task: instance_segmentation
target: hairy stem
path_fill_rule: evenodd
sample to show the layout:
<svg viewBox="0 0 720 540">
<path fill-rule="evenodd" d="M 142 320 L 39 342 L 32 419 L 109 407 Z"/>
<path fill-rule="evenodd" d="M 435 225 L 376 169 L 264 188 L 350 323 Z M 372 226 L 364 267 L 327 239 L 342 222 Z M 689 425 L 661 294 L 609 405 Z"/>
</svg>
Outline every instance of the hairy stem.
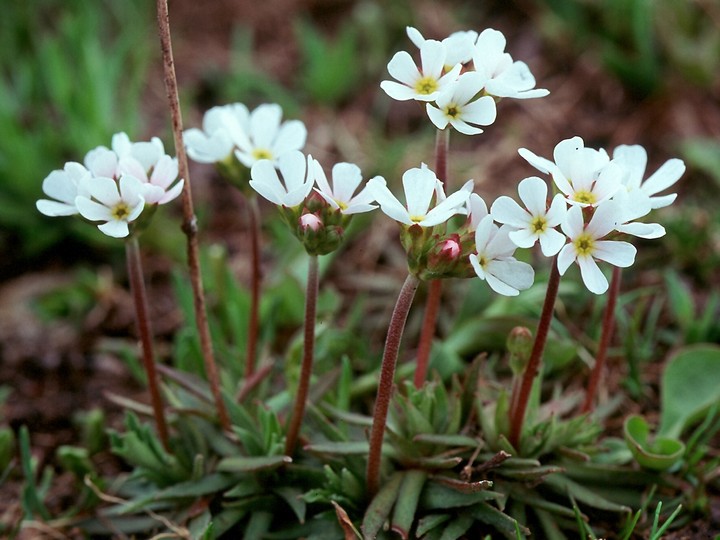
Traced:
<svg viewBox="0 0 720 540">
<path fill-rule="evenodd" d="M 259 326 L 260 287 L 262 278 L 260 260 L 260 215 L 258 202 L 256 196 L 247 197 L 250 224 L 251 248 L 251 263 L 252 267 L 251 278 L 251 297 L 250 316 L 248 330 L 246 356 L 245 378 L 251 378 L 255 371 L 257 352 L 257 345 Z"/>
<path fill-rule="evenodd" d="M 149 315 L 148 301 L 144 282 L 141 257 L 137 238 L 131 237 L 126 243 L 126 255 L 130 285 L 135 307 L 136 322 L 141 342 L 143 364 L 146 374 L 151 398 L 151 402 L 159 437 L 165 449 L 169 451 L 168 438 L 168 432 L 156 369 L 153 348 L 153 335 Z"/>
<path fill-rule="evenodd" d="M 523 373 L 520 385 L 516 387 L 516 395 L 511 396 L 511 402 L 514 406 L 510 411 L 510 430 L 509 441 L 515 449 L 519 449 L 520 438 L 527 407 L 534 380 L 539 371 L 546 342 L 553 314 L 559 286 L 560 276 L 557 267 L 557 258 L 554 257 L 550 274 L 545 298 L 530 357 Z"/>
<path fill-rule="evenodd" d="M 314 352 L 316 311 L 318 291 L 318 258 L 315 254 L 309 257 L 305 312 L 303 355 L 299 382 L 294 405 L 286 439 L 285 454 L 290 457 L 294 452 L 303 418 L 309 389 L 309 385 L 312 369 Z"/>
<path fill-rule="evenodd" d="M 210 335 L 199 260 L 199 251 L 197 233 L 197 221 L 194 211 L 187 157 L 183 140 L 183 128 L 172 49 L 168 8 L 167 0 L 157 0 L 157 15 L 162 54 L 165 87 L 171 113 L 172 127 L 180 177 L 185 179 L 182 197 L 183 223 L 182 228 L 187 238 L 187 252 L 189 271 L 193 292 L 193 299 L 196 323 L 199 334 L 206 373 L 215 402 L 221 427 L 226 430 L 230 430 L 230 423 L 227 411 L 221 395 L 219 378 Z"/>
<path fill-rule="evenodd" d="M 414 275 L 409 274 L 403 285 L 394 308 L 388 330 L 382 362 L 380 376 L 375 404 L 371 431 L 367 470 L 367 486 L 368 494 L 371 498 L 377 493 L 380 483 L 381 450 L 389 407 L 391 399 L 394 378 L 400 344 L 407 319 L 419 281 Z"/>
<path fill-rule="evenodd" d="M 621 269 L 618 267 L 613 267 L 613 272 L 607 302 L 604 313 L 600 340 L 594 366 L 589 381 L 584 403 L 581 409 L 581 413 L 587 413 L 593 411 L 595 399 L 606 361 L 608 348 L 612 339 L 615 323 L 615 309 L 620 288 L 621 278 Z"/>
<path fill-rule="evenodd" d="M 434 337 L 442 292 L 442 281 L 434 280 L 429 282 L 429 290 L 426 302 L 425 312 L 418 346 L 414 384 L 417 388 L 421 387 L 426 380 L 433 336 Z M 436 162 L 436 175 L 440 181 L 444 183 L 447 192 L 449 135 L 449 128 L 444 130 L 438 130 L 436 134 L 435 156 Z"/>
</svg>

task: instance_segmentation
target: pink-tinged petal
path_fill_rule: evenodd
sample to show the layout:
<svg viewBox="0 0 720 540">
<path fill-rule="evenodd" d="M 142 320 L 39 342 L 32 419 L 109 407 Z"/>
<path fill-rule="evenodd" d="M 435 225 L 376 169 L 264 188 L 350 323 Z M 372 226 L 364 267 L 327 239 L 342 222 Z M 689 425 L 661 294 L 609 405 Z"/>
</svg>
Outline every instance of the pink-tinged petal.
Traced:
<svg viewBox="0 0 720 540">
<path fill-rule="evenodd" d="M 325 173 L 321 165 L 317 160 L 313 159 L 311 168 L 311 172 L 317 185 L 320 188 L 316 191 L 322 195 L 326 195 L 332 199 L 334 195 L 333 190 L 329 184 Z"/>
<path fill-rule="evenodd" d="M 410 219 L 407 210 L 397 198 L 392 193 L 387 187 L 387 183 L 383 177 L 377 176 L 368 181 L 367 188 L 380 205 L 383 212 L 392 219 L 401 223 L 410 225 L 413 223 Z"/>
<path fill-rule="evenodd" d="M 426 103 L 426 111 L 431 121 L 437 128 L 442 130 L 446 128 L 449 122 L 449 117 L 442 111 L 440 109 L 429 103 Z"/>
<path fill-rule="evenodd" d="M 405 51 L 399 51 L 391 59 L 387 66 L 388 71 L 391 76 L 405 85 L 409 86 L 413 86 L 418 79 L 422 77 L 422 76 L 411 56 Z M 391 97 L 393 96 L 386 90 Z M 382 82 L 380 87 L 383 87 Z"/>
<path fill-rule="evenodd" d="M 166 189 L 177 179 L 178 173 L 178 166 L 177 159 L 172 158 L 168 155 L 163 155 L 157 163 L 153 170 L 150 180 L 151 183 Z"/>
<path fill-rule="evenodd" d="M 512 259 L 508 260 L 498 260 L 490 261 L 486 269 L 487 274 L 491 275 L 514 290 L 516 295 L 517 291 L 529 289 L 532 285 L 534 280 L 534 270 L 529 264 Z M 490 285 L 490 278 L 488 282 Z"/>
<path fill-rule="evenodd" d="M 556 255 L 563 247 L 566 243 L 566 237 L 562 234 L 554 229 L 548 228 L 543 234 L 539 235 L 539 239 L 541 247 L 541 250 L 544 256 L 549 257 Z"/>
<path fill-rule="evenodd" d="M 87 183 L 88 188 L 92 197 L 96 199 L 106 206 L 111 206 L 119 202 L 121 199 L 117 184 L 114 179 L 108 178 L 98 177 Z"/>
<path fill-rule="evenodd" d="M 43 192 L 48 196 L 59 201 L 69 204 L 74 204 L 74 200 L 77 195 L 77 184 L 65 170 L 54 170 L 43 181 L 42 188 Z"/>
<path fill-rule="evenodd" d="M 108 236 L 116 238 L 123 238 L 129 236 L 129 228 L 127 222 L 118 220 L 113 220 L 98 226 L 99 230 Z"/>
<path fill-rule="evenodd" d="M 132 145 L 132 147 L 130 155 L 137 160 L 145 171 L 147 171 L 156 164 L 162 155 L 162 151 L 158 144 L 151 142 L 137 142 Z"/>
<path fill-rule="evenodd" d="M 128 174 L 145 182 L 148 182 L 146 171 L 147 171 L 139 161 L 130 155 L 128 155 L 123 157 L 119 160 L 117 169 L 120 174 Z"/>
<path fill-rule="evenodd" d="M 355 164 L 344 162 L 334 165 L 332 171 L 334 194 L 337 199 L 346 203 L 350 201 L 356 190 L 362 181 L 362 174 L 360 168 Z"/>
<path fill-rule="evenodd" d="M 158 202 L 158 204 L 165 204 L 173 200 L 179 196 L 182 192 L 184 185 L 184 179 L 180 179 L 171 189 L 167 190 L 165 194 Z"/>
<path fill-rule="evenodd" d="M 590 292 L 600 295 L 606 292 L 608 288 L 608 282 L 604 275 L 592 257 L 588 256 L 582 256 L 577 258 L 578 265 L 579 265 L 583 281 Z"/>
<path fill-rule="evenodd" d="M 640 223 L 636 222 L 634 223 L 629 223 L 618 226 L 616 230 L 623 233 L 642 238 L 651 239 L 659 238 L 665 235 L 666 231 L 664 227 L 656 223 Z"/>
<path fill-rule="evenodd" d="M 415 28 L 410 26 L 406 26 L 406 33 L 408 37 L 416 47 L 421 48 L 425 40 L 421 33 Z"/>
<path fill-rule="evenodd" d="M 671 159 L 666 162 L 642 184 L 641 189 L 647 194 L 651 196 L 666 189 L 676 183 L 684 173 L 686 169 L 684 162 L 679 159 Z"/>
<path fill-rule="evenodd" d="M 437 178 L 433 171 L 428 169 L 414 168 L 407 171 L 403 174 L 402 181 L 407 204 L 407 209 L 411 218 L 416 216 L 421 217 L 427 214 L 432 199 L 435 192 L 435 187 L 437 182 Z"/>
<path fill-rule="evenodd" d="M 455 119 L 450 121 L 450 123 L 455 130 L 462 134 L 470 136 L 483 133 L 483 129 L 476 127 L 472 127 L 464 121 Z"/>
<path fill-rule="evenodd" d="M 535 244 L 538 239 L 537 233 L 533 233 L 528 229 L 522 229 L 514 231 L 510 231 L 508 235 L 510 239 L 517 247 L 524 248 L 531 248 Z M 541 240 L 544 235 L 541 235 L 540 238 Z"/>
<path fill-rule="evenodd" d="M 433 40 L 426 40 L 420 48 L 422 71 L 423 76 L 430 76 L 439 80 L 445 65 L 446 53 L 445 46 L 440 42 Z"/>
<path fill-rule="evenodd" d="M 496 120 L 497 114 L 496 104 L 493 98 L 489 96 L 484 96 L 479 99 L 466 105 L 462 110 L 462 119 L 470 123 L 486 126 L 491 124 Z"/>
<path fill-rule="evenodd" d="M 576 206 L 572 206 L 567 212 L 565 220 L 561 223 L 561 227 L 566 236 L 572 239 L 576 238 L 584 231 L 584 223 L 582 209 Z"/>
<path fill-rule="evenodd" d="M 69 216 L 77 214 L 78 211 L 74 204 L 64 203 L 42 199 L 37 201 L 36 202 L 36 209 L 43 214 L 50 217 Z"/>
<path fill-rule="evenodd" d="M 111 212 L 109 208 L 85 197 L 80 196 L 75 199 L 75 204 L 81 216 L 91 221 L 108 221 L 113 219 Z"/>
<path fill-rule="evenodd" d="M 307 130 L 303 122 L 296 120 L 290 120 L 282 124 L 278 132 L 272 147 L 272 151 L 273 155 L 278 157 L 288 152 L 302 149 L 305 145 L 307 134 Z"/>
<path fill-rule="evenodd" d="M 538 177 L 528 177 L 520 182 L 518 189 L 519 195 L 523 203 L 532 216 L 545 216 L 547 209 L 547 183 Z"/>
<path fill-rule="evenodd" d="M 670 195 L 655 197 L 651 197 L 651 204 L 653 209 L 657 209 L 666 207 L 670 205 L 676 200 L 677 194 L 668 194 Z"/>
<path fill-rule="evenodd" d="M 597 206 L 591 219 L 586 228 L 587 233 L 591 235 L 592 238 L 597 239 L 602 238 L 617 227 L 620 217 L 620 207 L 613 201 L 607 201 Z M 568 216 L 571 214 L 569 210 Z M 575 236 L 570 237 L 575 239 Z"/>
<path fill-rule="evenodd" d="M 566 199 L 560 194 L 556 194 L 553 198 L 552 202 L 546 216 L 548 227 L 555 227 L 561 224 L 565 219 L 567 212 L 567 206 Z"/>
<path fill-rule="evenodd" d="M 557 264 L 560 275 L 564 275 L 567 270 L 572 263 L 576 260 L 577 256 L 576 250 L 572 244 L 567 244 L 563 247 L 562 247 L 557 257 Z"/>
<path fill-rule="evenodd" d="M 634 262 L 637 250 L 633 245 L 627 242 L 617 241 L 596 241 L 594 246 L 593 257 L 607 262 L 615 266 L 624 268 L 631 266 Z"/>
<path fill-rule="evenodd" d="M 625 175 L 623 183 L 630 188 L 639 188 L 641 184 L 645 171 L 647 163 L 647 154 L 644 148 L 639 145 L 620 145 L 613 150 L 613 160 L 625 169 Z"/>
<path fill-rule="evenodd" d="M 270 149 L 277 135 L 282 116 L 282 110 L 280 106 L 276 104 L 264 104 L 257 107 L 250 115 L 250 131 L 249 135 L 255 146 L 264 149 Z"/>
<path fill-rule="evenodd" d="M 158 204 L 161 199 L 162 199 L 166 192 L 162 187 L 147 183 L 144 183 L 142 186 L 141 195 L 145 201 L 149 204 Z"/>
<path fill-rule="evenodd" d="M 414 89 L 404 85 L 391 81 L 382 81 L 380 85 L 381 89 L 385 91 L 386 94 L 393 99 L 400 101 L 406 101 L 414 99 L 418 96 L 417 95 Z"/>
<path fill-rule="evenodd" d="M 483 88 L 487 80 L 486 76 L 477 72 L 464 72 L 457 80 L 454 96 L 458 104 L 463 105 L 468 104 Z M 490 100 L 493 104 L 495 103 L 494 99 L 489 96 L 484 96 Z"/>
<path fill-rule="evenodd" d="M 495 221 L 513 226 L 519 228 L 526 228 L 531 220 L 531 216 L 511 198 L 506 196 L 501 196 L 493 202 L 490 211 Z"/>
</svg>

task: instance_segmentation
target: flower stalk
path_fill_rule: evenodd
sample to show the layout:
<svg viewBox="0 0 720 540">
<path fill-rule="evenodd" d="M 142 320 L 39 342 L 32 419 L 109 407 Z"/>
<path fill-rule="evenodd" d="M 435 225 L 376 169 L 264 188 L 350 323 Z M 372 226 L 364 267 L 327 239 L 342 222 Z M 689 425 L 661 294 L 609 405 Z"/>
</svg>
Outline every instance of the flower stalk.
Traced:
<svg viewBox="0 0 720 540">
<path fill-rule="evenodd" d="M 585 398 L 581 411 L 583 413 L 588 413 L 592 411 L 594 407 L 595 400 L 606 362 L 607 352 L 613 335 L 615 324 L 615 310 L 619 294 L 621 279 L 621 268 L 614 265 L 607 302 L 604 313 L 600 340 L 594 366 L 591 373 Z"/>
<path fill-rule="evenodd" d="M 251 196 L 246 198 L 248 205 L 248 209 L 250 225 L 251 257 L 251 295 L 250 316 L 248 326 L 245 375 L 246 379 L 252 377 L 255 372 L 257 353 L 257 344 L 259 328 L 259 319 L 260 289 L 262 278 L 260 260 L 260 212 L 258 202 L 256 196 Z"/>
<path fill-rule="evenodd" d="M 286 438 L 285 454 L 290 457 L 294 452 L 303 418 L 308 394 L 314 354 L 316 309 L 317 305 L 319 274 L 318 276 L 318 255 L 310 255 L 309 260 L 306 296 L 304 332 L 304 343 L 300 377 L 297 390 L 296 397 Z"/>
<path fill-rule="evenodd" d="M 206 372 L 217 410 L 220 423 L 225 431 L 230 431 L 230 420 L 221 393 L 218 373 L 208 323 L 205 297 L 202 283 L 199 256 L 197 220 L 194 211 L 187 157 L 183 140 L 183 127 L 178 95 L 178 90 L 172 48 L 167 0 L 156 0 L 157 15 L 162 54 L 165 87 L 171 113 L 172 128 L 176 153 L 178 160 L 179 176 L 185 180 L 182 196 L 183 223 L 182 229 L 187 238 L 187 251 L 189 271 L 193 292 L 193 299 L 196 323 L 198 329 Z"/>
<path fill-rule="evenodd" d="M 557 265 L 557 257 L 554 257 L 548 283 L 546 294 L 530 357 L 524 370 L 520 384 L 514 387 L 514 394 L 511 398 L 512 407 L 510 411 L 510 428 L 509 441 L 515 449 L 519 449 L 522 428 L 534 380 L 539 371 L 551 323 L 559 287 L 560 277 Z"/>
<path fill-rule="evenodd" d="M 409 274 L 402 287 L 392 314 L 387 334 L 373 415 L 366 477 L 368 496 L 373 497 L 377 492 L 380 485 L 380 470 L 382 445 L 388 412 L 392 394 L 393 384 L 399 349 L 407 319 L 419 282 L 416 276 Z"/>
<path fill-rule="evenodd" d="M 442 291 L 442 281 L 433 279 L 429 284 L 429 288 L 425 311 L 419 340 L 414 378 L 414 384 L 418 389 L 423 385 L 427 377 L 429 359 L 432 346 L 432 340 L 435 333 Z M 450 129 L 439 129 L 436 134 L 435 156 L 436 174 L 437 178 L 447 186 L 447 170 Z"/>
<path fill-rule="evenodd" d="M 156 370 L 153 346 L 153 335 L 149 315 L 148 301 L 144 283 L 142 265 L 138 241 L 136 237 L 131 236 L 126 243 L 126 254 L 130 286 L 135 308 L 136 322 L 141 342 L 143 365 L 147 378 L 153 412 L 159 437 L 165 449 L 169 451 L 167 424 Z"/>
</svg>

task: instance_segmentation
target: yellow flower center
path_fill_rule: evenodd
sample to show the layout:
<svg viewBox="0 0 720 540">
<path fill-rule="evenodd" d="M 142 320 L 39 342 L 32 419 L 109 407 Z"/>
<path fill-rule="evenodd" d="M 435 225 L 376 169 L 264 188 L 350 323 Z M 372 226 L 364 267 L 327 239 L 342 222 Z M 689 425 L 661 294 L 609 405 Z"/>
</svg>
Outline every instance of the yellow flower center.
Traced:
<svg viewBox="0 0 720 540">
<path fill-rule="evenodd" d="M 541 216 L 537 216 L 531 221 L 530 228 L 533 233 L 544 233 L 547 229 L 547 221 L 545 217 Z"/>
<path fill-rule="evenodd" d="M 587 233 L 583 233 L 576 238 L 573 242 L 574 245 L 578 254 L 584 256 L 590 256 L 594 252 L 595 248 L 595 242 L 593 238 Z"/>
<path fill-rule="evenodd" d="M 595 194 L 589 191 L 584 190 L 580 190 L 575 192 L 573 196 L 574 200 L 581 203 L 589 204 L 593 204 L 597 202 L 597 198 Z"/>
<path fill-rule="evenodd" d="M 340 210 L 345 210 L 348 208 L 348 204 L 342 201 L 335 199 L 336 204 L 339 206 Z"/>
<path fill-rule="evenodd" d="M 486 265 L 487 267 L 488 262 L 485 256 L 484 255 L 478 257 L 478 263 L 481 268 L 485 269 Z"/>
<path fill-rule="evenodd" d="M 272 153 L 270 150 L 262 148 L 255 148 L 252 152 L 252 154 L 253 158 L 257 160 L 266 159 L 272 159 L 273 157 Z"/>
<path fill-rule="evenodd" d="M 130 215 L 130 208 L 126 203 L 121 201 L 114 206 L 111 210 L 111 214 L 114 219 L 118 220 L 122 220 L 126 218 Z"/>
<path fill-rule="evenodd" d="M 417 94 L 424 95 L 429 95 L 438 90 L 438 83 L 436 79 L 430 76 L 426 76 L 419 79 L 415 84 L 414 88 Z"/>
<path fill-rule="evenodd" d="M 445 111 L 446 116 L 451 117 L 449 118 L 455 119 L 459 117 L 460 115 L 460 110 L 457 106 L 457 105 L 452 103 L 445 107 Z"/>
<path fill-rule="evenodd" d="M 409 216 L 411 221 L 415 223 L 418 223 L 424 220 L 426 216 L 422 215 L 423 216 Z"/>
</svg>

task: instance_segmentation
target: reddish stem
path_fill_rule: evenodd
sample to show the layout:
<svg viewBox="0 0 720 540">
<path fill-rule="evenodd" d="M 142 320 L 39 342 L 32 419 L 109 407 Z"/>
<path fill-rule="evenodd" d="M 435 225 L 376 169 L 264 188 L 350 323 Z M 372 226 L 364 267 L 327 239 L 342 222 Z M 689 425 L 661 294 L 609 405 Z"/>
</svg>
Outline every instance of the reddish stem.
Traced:
<svg viewBox="0 0 720 540">
<path fill-rule="evenodd" d="M 414 384 L 417 388 L 421 387 L 426 380 L 430 354 L 432 346 L 432 340 L 435 333 L 442 291 L 442 281 L 433 279 L 429 284 L 429 288 L 424 317 L 418 346 Z M 436 163 L 436 177 L 447 186 L 448 168 L 449 129 L 437 130 L 436 137 L 435 153 Z"/>
<path fill-rule="evenodd" d="M 608 348 L 612 339 L 615 323 L 615 309 L 620 288 L 621 278 L 621 269 L 618 267 L 613 267 L 613 271 L 609 293 L 603 317 L 602 331 L 595 362 L 589 381 L 584 403 L 581 409 L 581 413 L 590 413 L 593 409 L 597 392 L 603 373 L 606 361 Z"/>
<path fill-rule="evenodd" d="M 197 221 L 194 211 L 187 157 L 183 140 L 183 126 L 180 108 L 172 48 L 167 0 L 157 0 L 157 15 L 162 54 L 165 86 L 170 109 L 175 148 L 178 161 L 179 176 L 185 180 L 182 195 L 183 223 L 182 228 L 187 238 L 187 252 L 190 277 L 193 290 L 193 298 L 196 323 L 199 334 L 206 373 L 215 402 L 221 426 L 226 430 L 230 431 L 230 420 L 221 394 L 219 380 L 208 323 L 205 298 L 202 282 L 199 258 L 199 251 L 197 233 Z"/>
<path fill-rule="evenodd" d="M 126 254 L 131 291 L 134 299 L 136 320 L 141 342 L 143 364 L 147 377 L 153 411 L 159 436 L 164 448 L 169 451 L 168 438 L 168 432 L 156 369 L 153 348 L 153 337 L 149 315 L 148 301 L 143 277 L 142 264 L 137 238 L 133 237 L 126 242 Z"/>
<path fill-rule="evenodd" d="M 312 370 L 314 351 L 314 341 L 316 311 L 318 291 L 318 258 L 315 254 L 309 258 L 305 312 L 304 335 L 304 346 L 300 377 L 293 410 L 286 439 L 285 454 L 291 457 L 296 445 L 304 415 L 305 407 L 309 390 L 309 386 Z"/>
<path fill-rule="evenodd" d="M 373 416 L 373 420 L 370 437 L 367 470 L 367 489 L 369 497 L 373 497 L 379 489 L 380 479 L 381 451 L 388 412 L 390 404 L 399 349 L 410 308 L 419 283 L 418 278 L 409 273 L 402 287 L 392 314 L 387 334 Z"/>
<path fill-rule="evenodd" d="M 256 196 L 251 196 L 246 199 L 248 201 L 250 222 L 251 250 L 251 263 L 252 267 L 251 278 L 251 295 L 250 318 L 248 328 L 246 358 L 245 379 L 250 378 L 255 373 L 257 350 L 257 343 L 259 327 L 259 319 L 260 287 L 262 278 L 260 260 L 260 216 L 258 202 Z"/>
<path fill-rule="evenodd" d="M 526 411 L 534 380 L 540 369 L 543 353 L 546 343 L 553 314 L 559 286 L 560 276 L 557 267 L 557 259 L 554 257 L 548 282 L 546 294 L 531 353 L 520 384 L 516 389 L 516 395 L 512 396 L 511 402 L 514 406 L 510 412 L 510 429 L 509 440 L 513 447 L 518 451 Z"/>
</svg>

